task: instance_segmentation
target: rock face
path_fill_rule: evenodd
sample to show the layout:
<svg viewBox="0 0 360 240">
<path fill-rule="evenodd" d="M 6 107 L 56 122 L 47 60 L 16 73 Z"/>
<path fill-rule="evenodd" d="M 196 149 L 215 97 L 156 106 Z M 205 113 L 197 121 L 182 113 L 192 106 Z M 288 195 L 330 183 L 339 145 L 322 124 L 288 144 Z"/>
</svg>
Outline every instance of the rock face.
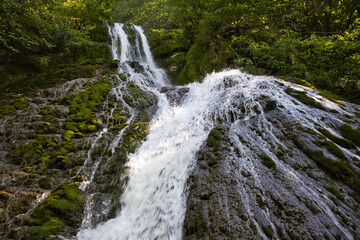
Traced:
<svg viewBox="0 0 360 240">
<path fill-rule="evenodd" d="M 263 86 L 263 96 L 253 93 L 253 100 L 256 104 L 251 117 L 247 117 L 245 113 L 247 99 L 240 95 L 236 108 L 236 114 L 228 114 L 227 121 L 222 121 L 213 129 L 197 154 L 197 163 L 188 179 L 188 195 L 183 233 L 183 239 L 360 239 L 360 223 L 359 204 L 360 197 L 359 180 L 359 147 L 347 139 L 345 128 L 349 128 L 355 136 L 360 131 L 353 128 L 360 125 L 358 114 L 359 108 L 355 105 L 340 103 L 341 111 L 348 112 L 341 114 L 334 110 L 326 109 L 327 104 L 317 101 L 315 106 L 305 98 L 305 93 L 291 89 L 286 90 L 296 104 L 308 103 L 303 110 L 292 112 L 284 102 L 279 102 L 276 96 L 266 95 L 267 87 Z M 312 128 L 300 115 L 304 113 L 310 114 L 314 111 L 325 116 Z M 280 86 L 278 91 L 285 91 Z M 301 99 L 296 97 L 302 95 Z"/>
<path fill-rule="evenodd" d="M 52 235 L 60 234 L 69 237 L 75 234 L 81 225 L 91 226 L 106 218 L 113 216 L 120 207 L 117 202 L 126 181 L 125 175 L 127 155 L 135 150 L 147 134 L 149 122 L 157 110 L 157 97 L 152 93 L 143 90 L 134 83 L 128 82 L 126 78 L 121 79 L 114 75 L 106 75 L 98 77 L 77 79 L 60 86 L 40 91 L 30 96 L 25 96 L 26 105 L 0 119 L 1 131 L 0 139 L 2 143 L 0 149 L 1 163 L 0 216 L 0 239 L 45 239 Z"/>
</svg>

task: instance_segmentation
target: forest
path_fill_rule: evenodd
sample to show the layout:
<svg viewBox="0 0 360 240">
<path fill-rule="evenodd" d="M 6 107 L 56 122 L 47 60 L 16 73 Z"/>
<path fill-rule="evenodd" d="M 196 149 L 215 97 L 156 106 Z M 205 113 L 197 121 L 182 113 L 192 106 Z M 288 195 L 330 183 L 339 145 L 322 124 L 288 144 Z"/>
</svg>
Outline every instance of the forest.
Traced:
<svg viewBox="0 0 360 240">
<path fill-rule="evenodd" d="M 155 56 L 164 67 L 177 66 L 170 74 L 179 85 L 200 79 L 207 73 L 225 68 L 235 67 L 251 73 L 272 75 L 300 83 L 305 80 L 326 92 L 330 91 L 332 95 L 358 102 L 360 97 L 359 83 L 360 85 L 360 2 L 356 0 L 276 0 L 272 1 L 258 0 L 194 0 L 157 0 L 153 1 L 135 0 L 108 0 L 104 1 L 76 0 L 3 0 L 0 4 L 0 67 L 2 89 L 10 86 L 17 78 L 19 72 L 27 74 L 46 65 L 48 54 L 57 54 L 69 51 L 90 41 L 92 31 L 106 22 L 116 22 L 133 23 L 143 26 L 146 30 Z"/>
</svg>

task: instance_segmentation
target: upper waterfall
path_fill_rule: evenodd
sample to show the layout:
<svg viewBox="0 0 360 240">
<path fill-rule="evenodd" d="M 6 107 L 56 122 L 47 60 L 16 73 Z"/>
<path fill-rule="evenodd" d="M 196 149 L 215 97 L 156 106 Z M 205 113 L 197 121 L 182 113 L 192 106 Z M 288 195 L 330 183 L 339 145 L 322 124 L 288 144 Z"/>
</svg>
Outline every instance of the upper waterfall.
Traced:
<svg viewBox="0 0 360 240">
<path fill-rule="evenodd" d="M 111 47 L 113 58 L 120 61 L 119 68 L 119 73 L 127 74 L 131 79 L 133 81 L 148 86 L 152 85 L 158 87 L 170 85 L 164 70 L 157 67 L 150 50 L 150 46 L 142 28 L 132 24 L 126 25 L 119 23 L 114 23 L 114 27 L 109 27 L 109 33 L 112 42 Z M 135 62 L 139 64 L 144 72 L 144 74 L 139 74 L 136 68 L 137 65 L 132 66 L 130 62 Z M 129 38 L 129 33 L 133 37 Z"/>
</svg>

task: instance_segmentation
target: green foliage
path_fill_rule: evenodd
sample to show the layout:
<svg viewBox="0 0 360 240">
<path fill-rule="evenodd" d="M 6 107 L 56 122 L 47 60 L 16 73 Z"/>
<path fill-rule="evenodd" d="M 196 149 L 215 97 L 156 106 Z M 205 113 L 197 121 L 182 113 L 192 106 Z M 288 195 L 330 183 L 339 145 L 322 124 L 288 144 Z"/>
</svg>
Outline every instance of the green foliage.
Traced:
<svg viewBox="0 0 360 240">
<path fill-rule="evenodd" d="M 80 40 L 79 36 L 86 34 L 85 26 L 90 27 L 102 22 L 111 20 L 110 12 L 114 1 L 110 0 L 103 1 L 97 0 L 70 1 L 62 0 L 57 1 L 49 0 L 44 1 L 40 0 L 25 1 L 21 0 L 3 0 L 0 4 L 0 12 L 2 16 L 2 23 L 0 29 L 0 45 L 13 53 L 22 53 L 26 51 L 35 52 L 61 50 L 72 43 Z"/>
<path fill-rule="evenodd" d="M 191 41 L 192 47 L 177 52 L 189 49 L 184 63 L 177 65 L 182 68 L 178 82 L 183 84 L 199 79 L 206 73 L 231 65 L 256 73 L 266 73 L 304 78 L 319 88 L 331 90 L 354 101 L 359 101 L 359 83 L 360 72 L 358 67 L 359 59 L 358 48 L 359 50 L 360 17 L 359 10 L 360 4 L 357 0 L 341 1 L 327 1 L 323 0 L 311 1 L 272 1 L 256 0 L 251 2 L 245 1 L 221 0 L 200 0 L 194 1 L 168 0 L 146 1 L 142 0 L 132 1 L 120 0 L 116 6 L 117 14 L 115 18 L 122 21 L 133 22 L 152 28 L 171 28 L 182 29 L 185 37 Z M 166 52 L 168 41 L 164 40 L 165 46 L 159 49 L 157 43 L 154 49 L 156 55 Z"/>
</svg>

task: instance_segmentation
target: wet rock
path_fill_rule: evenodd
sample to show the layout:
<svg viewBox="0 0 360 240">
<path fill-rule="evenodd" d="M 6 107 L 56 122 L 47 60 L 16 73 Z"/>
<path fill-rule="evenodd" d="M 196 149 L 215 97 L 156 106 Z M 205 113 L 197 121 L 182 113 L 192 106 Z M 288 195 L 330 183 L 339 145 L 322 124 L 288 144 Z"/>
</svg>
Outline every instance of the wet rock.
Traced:
<svg viewBox="0 0 360 240">
<path fill-rule="evenodd" d="M 134 69 L 135 72 L 139 73 L 143 73 L 145 71 L 144 66 L 143 66 L 137 61 L 132 61 L 130 62 L 129 63 L 130 67 Z"/>
<path fill-rule="evenodd" d="M 160 92 L 163 93 L 165 93 L 171 104 L 172 105 L 180 105 L 185 95 L 189 92 L 189 88 L 185 87 L 163 87 Z"/>
<path fill-rule="evenodd" d="M 190 176 L 187 184 L 189 188 L 183 232 L 184 239 L 335 239 L 356 237 L 360 234 L 360 229 L 353 226 L 360 220 L 358 214 L 352 210 L 359 207 L 357 202 L 359 198 L 355 188 L 348 184 L 355 181 L 351 172 L 359 173 L 359 169 L 346 152 L 340 150 L 344 155 L 339 154 L 332 145 L 327 143 L 330 139 L 306 126 L 289 116 L 285 109 L 278 107 L 279 103 L 269 98 L 261 98 L 260 103 L 265 112 L 249 119 L 240 119 L 222 124 L 214 128 L 196 155 L 197 163 Z M 338 119 L 329 118 L 327 121 L 334 126 L 339 126 Z M 327 134 L 332 139 L 341 142 L 331 135 Z M 259 125 L 269 129 L 259 129 Z M 344 204 L 341 199 L 346 199 Z"/>
</svg>

